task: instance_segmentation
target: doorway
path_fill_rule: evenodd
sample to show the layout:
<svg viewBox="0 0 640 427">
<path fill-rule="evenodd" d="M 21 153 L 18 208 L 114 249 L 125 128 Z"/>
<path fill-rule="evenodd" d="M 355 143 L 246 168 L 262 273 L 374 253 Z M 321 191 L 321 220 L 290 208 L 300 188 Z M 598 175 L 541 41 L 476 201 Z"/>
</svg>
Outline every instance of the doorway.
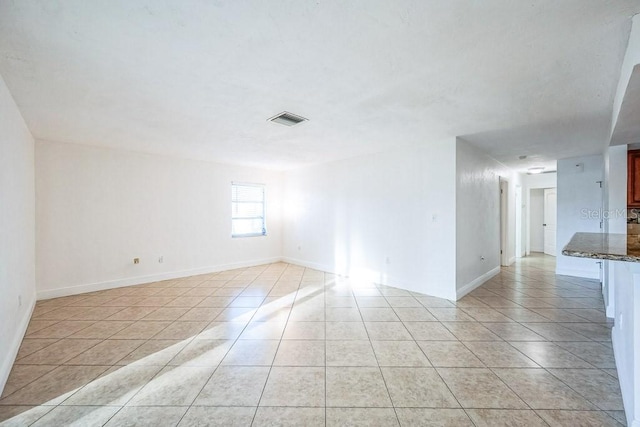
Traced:
<svg viewBox="0 0 640 427">
<path fill-rule="evenodd" d="M 530 190 L 529 203 L 529 233 L 528 252 L 535 252 L 544 253 L 548 255 L 556 256 L 557 210 L 557 188 L 539 188 Z"/>
<path fill-rule="evenodd" d="M 509 266 L 508 247 L 508 203 L 507 205 L 508 197 L 508 182 L 504 178 L 500 177 L 499 181 L 500 201 L 500 264 L 503 266 Z"/>
<path fill-rule="evenodd" d="M 544 229 L 544 253 L 552 256 L 556 256 L 556 242 L 557 226 L 556 222 L 557 214 L 557 192 L 556 188 L 544 189 L 544 221 L 543 225 Z"/>
</svg>

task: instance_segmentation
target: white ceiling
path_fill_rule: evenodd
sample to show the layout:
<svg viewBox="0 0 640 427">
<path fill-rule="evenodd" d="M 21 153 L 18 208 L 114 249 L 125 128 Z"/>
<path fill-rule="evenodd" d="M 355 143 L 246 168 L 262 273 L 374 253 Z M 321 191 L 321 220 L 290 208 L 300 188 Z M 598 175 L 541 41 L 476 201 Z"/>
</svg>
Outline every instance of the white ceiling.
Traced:
<svg viewBox="0 0 640 427">
<path fill-rule="evenodd" d="M 640 0 L 548 0 L 544 1 L 478 0 L 353 0 L 348 2 L 316 0 L 219 0 L 101 0 L 0 0 L 0 71 L 36 139 L 86 144 L 281 169 L 429 142 L 460 135 L 515 169 L 541 165 L 552 168 L 558 158 L 599 152 L 608 144 L 612 105 L 633 14 L 640 12 Z M 266 120 L 284 110 L 306 117 L 309 121 L 291 128 L 271 123 Z"/>
</svg>

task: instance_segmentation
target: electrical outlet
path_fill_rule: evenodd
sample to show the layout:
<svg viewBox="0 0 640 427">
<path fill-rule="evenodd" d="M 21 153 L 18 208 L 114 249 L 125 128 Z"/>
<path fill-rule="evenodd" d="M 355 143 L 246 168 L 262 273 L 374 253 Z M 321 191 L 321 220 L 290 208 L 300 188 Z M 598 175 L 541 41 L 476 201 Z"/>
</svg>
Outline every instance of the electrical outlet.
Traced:
<svg viewBox="0 0 640 427">
<path fill-rule="evenodd" d="M 140 259 L 138 258 L 134 258 L 133 261 L 134 264 L 138 264 L 140 263 Z"/>
<path fill-rule="evenodd" d="M 159 263 L 163 263 L 163 256 L 160 256 L 158 260 Z"/>
<path fill-rule="evenodd" d="M 18 297 L 18 303 L 19 307 L 22 307 L 22 297 L 20 294 Z"/>
</svg>

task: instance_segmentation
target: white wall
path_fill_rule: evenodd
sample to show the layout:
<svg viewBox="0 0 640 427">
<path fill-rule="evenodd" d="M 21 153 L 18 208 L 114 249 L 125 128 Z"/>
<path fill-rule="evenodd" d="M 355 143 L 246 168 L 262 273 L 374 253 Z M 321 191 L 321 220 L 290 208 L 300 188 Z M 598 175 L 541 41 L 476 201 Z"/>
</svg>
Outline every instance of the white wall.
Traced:
<svg viewBox="0 0 640 427">
<path fill-rule="evenodd" d="M 507 198 L 508 214 L 508 234 L 507 257 L 512 263 L 515 259 L 515 234 L 516 188 L 520 183 L 519 175 L 514 173 L 479 149 L 458 137 L 456 147 L 456 201 L 457 205 L 456 238 L 456 281 L 457 297 L 459 298 L 499 272 L 500 260 L 500 204 L 499 181 L 501 176 L 509 182 Z"/>
<path fill-rule="evenodd" d="M 445 298 L 455 299 L 455 266 L 456 204 L 455 191 L 456 141 L 452 138 L 434 143 L 425 143 L 423 147 L 359 157 L 291 171 L 285 173 L 284 210 L 283 216 L 286 224 L 283 249 L 285 259 L 292 262 L 355 277 L 363 277 L 370 280 Z"/>
<path fill-rule="evenodd" d="M 34 141 L 3 79 L 0 76 L 0 393 L 5 384 L 27 326 L 35 301 L 35 205 L 34 174 Z"/>
<path fill-rule="evenodd" d="M 576 232 L 601 232 L 600 226 L 603 204 L 603 190 L 597 182 L 603 180 L 604 164 L 602 155 L 569 158 L 558 161 L 557 184 L 558 199 L 557 212 L 557 255 L 556 274 L 590 278 L 600 278 L 599 267 L 595 260 L 582 258 L 568 257 L 561 254 L 562 250 Z"/>
<path fill-rule="evenodd" d="M 43 298 L 150 281 L 278 260 L 281 255 L 281 173 L 95 147 L 38 141 L 36 146 L 37 244 L 37 277 L 38 297 Z M 267 218 L 268 236 L 232 239 L 230 235 L 231 195 L 231 181 L 264 183 L 267 187 Z M 140 257 L 140 264 L 133 265 L 133 257 Z M 157 262 L 162 255 L 164 263 Z"/>
<path fill-rule="evenodd" d="M 543 225 L 544 221 L 544 189 L 532 189 L 530 193 L 530 252 L 544 252 L 544 229 Z"/>
</svg>

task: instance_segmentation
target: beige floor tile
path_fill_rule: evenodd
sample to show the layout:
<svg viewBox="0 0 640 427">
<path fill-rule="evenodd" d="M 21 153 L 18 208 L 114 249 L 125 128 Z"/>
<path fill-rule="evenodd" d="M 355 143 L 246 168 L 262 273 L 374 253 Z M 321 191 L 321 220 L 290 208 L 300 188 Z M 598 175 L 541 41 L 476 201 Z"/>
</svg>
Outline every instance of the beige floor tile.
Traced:
<svg viewBox="0 0 640 427">
<path fill-rule="evenodd" d="M 32 339 L 28 338 L 24 338 L 17 354 L 16 359 L 17 360 L 34 353 L 60 340 L 55 338 L 50 339 L 42 338 Z"/>
<path fill-rule="evenodd" d="M 371 341 L 379 366 L 414 367 L 430 367 L 431 365 L 423 352 L 415 341 Z"/>
<path fill-rule="evenodd" d="M 483 323 L 483 326 L 504 340 L 509 341 L 544 341 L 544 338 L 527 328 L 517 323 Z"/>
<path fill-rule="evenodd" d="M 66 320 L 71 318 L 71 317 L 91 311 L 91 308 L 85 307 L 72 307 L 64 306 L 47 312 L 43 314 L 38 315 L 34 315 L 34 320 Z"/>
<path fill-rule="evenodd" d="M 284 407 L 259 407 L 256 413 L 252 426 L 256 427 L 263 426 L 291 426 L 289 427 L 306 426 L 312 427 L 314 426 L 321 427 L 325 426 L 325 413 L 324 408 L 306 408 Z"/>
<path fill-rule="evenodd" d="M 463 409 L 439 409 L 417 408 L 396 408 L 396 412 L 399 420 L 402 427 L 473 427 L 473 424 Z"/>
<path fill-rule="evenodd" d="M 196 307 L 190 309 L 177 319 L 180 321 L 205 321 L 210 322 L 217 318 L 223 309 L 216 307 Z M 185 308 L 177 308 L 180 310 L 185 310 Z"/>
<path fill-rule="evenodd" d="M 50 411 L 56 407 L 52 406 L 29 406 L 25 405 L 17 406 L 0 405 L 0 424 L 4 427 L 20 427 L 29 426 Z"/>
<path fill-rule="evenodd" d="M 379 366 L 370 341 L 366 340 L 359 341 L 351 340 L 340 341 L 337 340 L 333 341 L 326 341 L 326 366 Z"/>
<path fill-rule="evenodd" d="M 466 411 L 477 427 L 503 427 L 516 426 L 539 427 L 546 427 L 547 423 L 532 410 L 516 410 L 494 409 L 467 409 Z"/>
<path fill-rule="evenodd" d="M 387 341 L 394 340 L 411 340 L 413 339 L 411 335 L 405 327 L 402 322 L 386 322 L 382 321 L 380 322 L 365 322 L 365 326 L 370 340 L 383 340 Z"/>
<path fill-rule="evenodd" d="M 246 323 L 240 322 L 221 322 L 215 321 L 208 324 L 200 334 L 195 339 L 237 339 L 246 326 Z"/>
<path fill-rule="evenodd" d="M 38 332 L 29 333 L 26 337 L 33 338 L 65 338 L 72 334 L 88 327 L 95 323 L 94 321 L 72 321 L 64 320 L 56 323 L 50 326 L 37 331 Z"/>
<path fill-rule="evenodd" d="M 221 363 L 224 365 L 234 365 L 257 366 L 268 366 L 272 364 L 279 344 L 278 340 L 238 340 L 229 351 Z"/>
<path fill-rule="evenodd" d="M 592 367 L 587 362 L 568 351 L 553 343 L 549 342 L 511 342 L 510 344 L 542 367 L 547 368 L 568 368 L 572 367 L 579 368 L 588 368 Z"/>
<path fill-rule="evenodd" d="M 147 321 L 141 320 L 130 325 L 111 337 L 113 339 L 150 339 L 171 324 L 171 322 L 163 321 Z"/>
<path fill-rule="evenodd" d="M 369 340 L 365 326 L 363 322 L 326 322 L 326 340 Z"/>
<path fill-rule="evenodd" d="M 533 409 L 583 409 L 587 410 L 596 409 L 590 403 L 558 379 L 544 369 L 494 369 L 495 373 L 513 390 Z"/>
<path fill-rule="evenodd" d="M 513 320 L 503 314 L 496 309 L 492 308 L 466 307 L 462 309 L 470 316 L 479 322 L 512 322 Z M 501 307 L 504 308 L 515 308 L 513 307 Z"/>
<path fill-rule="evenodd" d="M 362 321 L 362 319 L 358 308 L 354 307 L 328 307 L 325 309 L 326 321 Z"/>
<path fill-rule="evenodd" d="M 176 426 L 188 408 L 175 406 L 153 406 L 151 407 L 124 407 L 104 426 L 109 427 L 121 427 L 125 426 L 148 427 L 171 427 Z"/>
<path fill-rule="evenodd" d="M 611 325 L 591 323 L 563 323 L 561 325 L 582 335 L 592 340 L 596 341 L 611 342 Z"/>
<path fill-rule="evenodd" d="M 299 340 L 285 340 L 280 343 L 273 365 L 276 366 L 325 366 L 325 341 Z"/>
<path fill-rule="evenodd" d="M 58 406 L 49 412 L 31 426 L 37 427 L 62 426 L 102 426 L 121 408 L 116 406 Z"/>
<path fill-rule="evenodd" d="M 598 368 L 613 369 L 616 367 L 614 354 L 612 349 L 599 342 L 557 342 L 556 344 L 561 347 L 580 357 L 581 359 Z M 581 367 L 575 365 L 571 367 Z"/>
<path fill-rule="evenodd" d="M 215 372 L 204 387 L 194 402 L 194 406 L 257 406 L 269 374 L 270 367 L 263 367 L 221 366 Z"/>
<path fill-rule="evenodd" d="M 80 313 L 69 318 L 69 320 L 82 320 L 87 321 L 92 320 L 96 321 L 100 320 L 104 320 L 113 315 L 117 313 L 123 309 L 122 307 L 92 307 L 91 309 L 85 312 Z"/>
<path fill-rule="evenodd" d="M 286 325 L 286 321 L 269 321 L 267 322 L 250 322 L 239 336 L 239 340 L 262 340 L 266 339 L 273 340 L 279 340 L 282 336 Z"/>
<path fill-rule="evenodd" d="M 93 347 L 81 353 L 77 356 L 65 362 L 65 364 L 74 365 L 113 365 L 122 359 L 144 343 L 144 340 L 104 340 Z"/>
<path fill-rule="evenodd" d="M 210 296 L 203 299 L 197 306 L 198 307 L 223 308 L 227 307 L 235 298 L 234 296 L 217 296 L 213 295 L 215 296 Z"/>
<path fill-rule="evenodd" d="M 247 323 L 251 320 L 257 310 L 252 308 L 230 307 L 225 309 L 216 317 L 215 321 L 224 322 L 243 322 Z"/>
<path fill-rule="evenodd" d="M 407 328 L 414 340 L 435 341 L 448 341 L 446 340 L 457 341 L 456 337 L 446 328 L 439 322 L 403 322 L 406 328 Z"/>
<path fill-rule="evenodd" d="M 357 427 L 382 426 L 399 426 L 398 420 L 395 412 L 393 408 L 327 408 L 326 413 L 326 427 L 333 427 L 350 426 Z"/>
<path fill-rule="evenodd" d="M 582 396 L 602 410 L 624 410 L 620 388 L 618 380 L 603 372 L 597 369 L 550 369 L 549 372 L 562 381 Z"/>
<path fill-rule="evenodd" d="M 169 366 L 164 368 L 150 381 L 128 402 L 127 406 L 176 406 L 191 405 L 216 368 L 208 367 L 195 367 Z"/>
<path fill-rule="evenodd" d="M 417 321 L 421 322 L 428 321 L 435 321 L 437 320 L 426 308 L 422 307 L 402 307 L 398 308 L 394 308 L 394 310 L 399 319 L 404 322 Z"/>
<path fill-rule="evenodd" d="M 552 341 L 590 341 L 590 339 L 556 323 L 523 323 L 524 326 L 532 330 L 542 336 L 547 340 Z"/>
<path fill-rule="evenodd" d="M 494 334 L 480 323 L 476 322 L 443 322 L 443 325 L 458 339 L 462 341 L 501 341 L 500 337 Z"/>
<path fill-rule="evenodd" d="M 285 340 L 325 340 L 325 322 L 288 322 L 285 329 L 282 339 Z"/>
<path fill-rule="evenodd" d="M 530 367 L 539 368 L 537 364 L 506 342 L 491 342 L 469 341 L 464 344 L 488 367 Z"/>
<path fill-rule="evenodd" d="M 393 403 L 394 407 L 415 407 L 452 408 L 457 408 L 460 406 L 434 368 L 407 368 L 383 367 L 382 371 L 384 379 Z"/>
<path fill-rule="evenodd" d="M 24 365 L 35 364 L 61 364 L 96 345 L 102 341 L 91 339 L 62 339 L 30 355 L 20 359 L 15 363 Z"/>
<path fill-rule="evenodd" d="M 326 296 L 325 303 L 327 308 L 334 307 L 338 308 L 339 307 L 347 308 L 348 307 L 356 308 L 357 306 L 355 298 L 351 296 Z"/>
<path fill-rule="evenodd" d="M 106 320 L 127 320 L 136 321 L 141 319 L 157 309 L 158 308 L 152 307 L 128 307 L 124 306 L 120 307 L 120 311 L 106 318 Z"/>
<path fill-rule="evenodd" d="M 203 331 L 205 327 L 210 323 L 206 321 L 197 322 L 185 321 L 177 321 L 172 323 L 152 337 L 150 339 L 174 340 L 179 339 L 189 339 L 194 338 Z"/>
<path fill-rule="evenodd" d="M 126 327 L 131 325 L 134 322 L 128 321 L 98 321 L 92 325 L 77 332 L 69 336 L 69 338 L 76 338 L 99 339 L 106 339 L 114 335 Z"/>
<path fill-rule="evenodd" d="M 381 374 L 379 368 L 355 367 L 326 367 L 326 403 L 327 407 L 392 407 L 391 401 Z"/>
<path fill-rule="evenodd" d="M 175 321 L 186 313 L 190 308 L 178 307 L 162 307 L 156 309 L 152 312 L 147 315 L 143 318 L 144 320 L 161 321 Z"/>
<path fill-rule="evenodd" d="M 123 406 L 145 385 L 162 369 L 160 366 L 126 366 L 122 367 L 115 367 L 106 372 L 98 378 L 90 382 L 62 403 L 62 405 L 110 405 Z"/>
<path fill-rule="evenodd" d="M 10 373 L 0 397 L 3 398 L 11 394 L 55 369 L 58 365 L 14 365 Z"/>
<path fill-rule="evenodd" d="M 0 405 L 39 405 L 43 404 L 50 405 L 54 405 L 59 403 L 66 399 L 72 393 L 104 372 L 109 367 L 103 366 L 61 366 L 41 377 L 7 397 L 0 400 Z"/>
<path fill-rule="evenodd" d="M 483 367 L 485 366 L 463 343 L 456 341 L 418 341 L 417 343 L 426 355 L 432 365 L 436 367 Z"/>
<path fill-rule="evenodd" d="M 533 311 L 525 308 L 498 308 L 497 311 L 503 314 L 513 320 L 517 322 L 548 322 L 548 319 Z"/>
<path fill-rule="evenodd" d="M 461 405 L 465 408 L 494 408 L 517 409 L 527 409 L 526 404 L 512 391 L 489 369 L 479 368 L 437 368 L 439 373 L 442 377 Z"/>
<path fill-rule="evenodd" d="M 578 426 L 585 427 L 619 427 L 622 425 L 603 412 L 595 411 L 579 411 L 557 410 L 540 410 L 536 412 L 551 426 L 568 427 Z"/>
<path fill-rule="evenodd" d="M 237 427 L 250 426 L 254 418 L 257 409 L 253 407 L 215 407 L 191 406 L 180 422 L 179 427 L 200 427 L 204 426 L 217 427 Z"/>
<path fill-rule="evenodd" d="M 123 358 L 116 362 L 117 365 L 124 365 L 133 364 L 139 366 L 146 366 L 150 365 L 163 366 L 171 361 L 171 359 L 187 345 L 187 342 L 182 340 L 151 340 L 145 342 Z"/>
<path fill-rule="evenodd" d="M 177 353 L 175 357 L 168 362 L 168 365 L 173 366 L 212 367 L 219 365 L 226 355 L 233 344 L 233 341 L 227 340 L 192 340 Z"/>
<path fill-rule="evenodd" d="M 454 307 L 446 307 L 444 308 L 430 308 L 429 311 L 438 321 L 474 321 L 474 319 L 466 313 L 463 309 Z"/>
<path fill-rule="evenodd" d="M 60 322 L 59 320 L 42 320 L 32 319 L 29 323 L 25 334 L 27 337 L 33 333 L 41 330 Z"/>
<path fill-rule="evenodd" d="M 273 367 L 269 375 L 264 391 L 260 400 L 260 406 L 325 407 L 325 367 Z"/>
<path fill-rule="evenodd" d="M 434 297 L 421 295 L 416 297 L 416 298 L 421 304 L 427 308 L 435 308 L 452 307 L 456 306 L 450 301 L 445 299 Z"/>
<path fill-rule="evenodd" d="M 380 308 L 369 307 L 365 308 L 360 308 L 360 312 L 363 320 L 367 322 L 390 321 L 400 321 L 394 310 L 391 308 Z"/>
</svg>

